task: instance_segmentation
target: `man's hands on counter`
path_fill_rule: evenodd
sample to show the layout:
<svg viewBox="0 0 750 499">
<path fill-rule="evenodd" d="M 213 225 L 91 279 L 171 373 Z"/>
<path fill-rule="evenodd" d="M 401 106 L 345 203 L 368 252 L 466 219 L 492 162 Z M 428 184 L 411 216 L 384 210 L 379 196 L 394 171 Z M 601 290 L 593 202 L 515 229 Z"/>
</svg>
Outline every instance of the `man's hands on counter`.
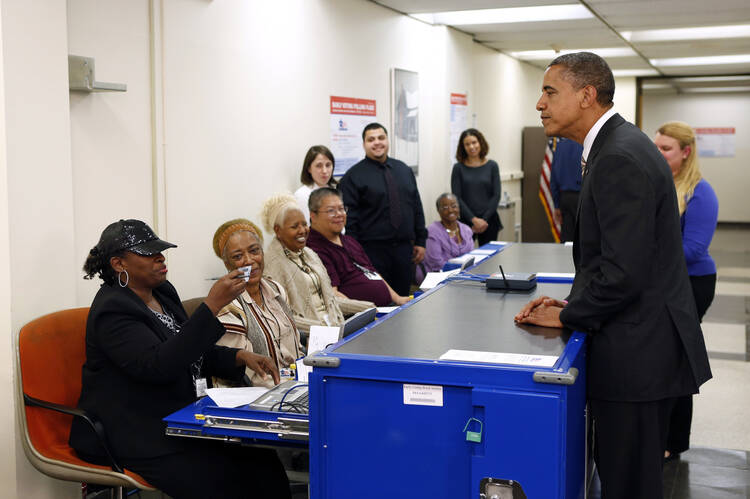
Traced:
<svg viewBox="0 0 750 499">
<path fill-rule="evenodd" d="M 514 318 L 517 323 L 530 324 L 548 327 L 555 327 L 559 328 L 564 327 L 559 318 L 560 313 L 565 306 L 566 302 L 548 297 L 549 296 L 543 296 L 531 301 L 524 306 Z"/>
</svg>

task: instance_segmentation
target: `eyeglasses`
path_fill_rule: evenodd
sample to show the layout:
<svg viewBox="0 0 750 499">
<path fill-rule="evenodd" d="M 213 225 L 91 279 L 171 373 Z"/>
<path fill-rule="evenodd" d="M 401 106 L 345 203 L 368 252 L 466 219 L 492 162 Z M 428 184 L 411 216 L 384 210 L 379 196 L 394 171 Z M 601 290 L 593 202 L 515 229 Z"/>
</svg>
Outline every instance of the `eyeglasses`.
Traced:
<svg viewBox="0 0 750 499">
<path fill-rule="evenodd" d="M 438 208 L 440 212 L 441 211 L 445 211 L 452 210 L 458 208 L 458 205 L 455 203 L 454 203 L 447 205 L 443 205 Z"/>
<path fill-rule="evenodd" d="M 326 210 L 318 210 L 317 213 L 321 213 L 325 214 L 330 218 L 332 218 L 339 214 L 346 214 L 348 211 L 348 207 L 341 205 L 343 206 L 327 208 Z"/>
</svg>

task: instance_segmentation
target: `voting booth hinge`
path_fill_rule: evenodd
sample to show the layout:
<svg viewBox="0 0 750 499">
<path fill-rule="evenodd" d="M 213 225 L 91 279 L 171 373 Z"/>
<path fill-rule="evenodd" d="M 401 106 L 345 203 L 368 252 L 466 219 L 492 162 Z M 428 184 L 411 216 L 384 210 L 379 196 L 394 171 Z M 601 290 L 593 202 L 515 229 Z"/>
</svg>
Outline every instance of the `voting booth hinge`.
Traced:
<svg viewBox="0 0 750 499">
<path fill-rule="evenodd" d="M 578 375 L 578 368 L 571 367 L 566 373 L 562 373 L 546 371 L 538 371 L 533 374 L 533 380 L 538 383 L 572 385 L 576 382 Z"/>
<path fill-rule="evenodd" d="M 340 366 L 340 358 L 336 357 L 324 356 L 316 356 L 314 355 L 305 357 L 303 361 L 304 365 L 314 367 L 321 367 L 336 368 Z"/>
</svg>

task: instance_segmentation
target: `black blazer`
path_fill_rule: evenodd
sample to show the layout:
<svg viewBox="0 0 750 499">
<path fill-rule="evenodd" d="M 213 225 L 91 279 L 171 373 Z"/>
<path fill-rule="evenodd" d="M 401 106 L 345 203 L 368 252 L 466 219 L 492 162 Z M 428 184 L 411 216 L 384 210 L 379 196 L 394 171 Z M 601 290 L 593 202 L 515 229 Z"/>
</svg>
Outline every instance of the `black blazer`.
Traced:
<svg viewBox="0 0 750 499">
<path fill-rule="evenodd" d="M 110 446 L 118 459 L 153 457 L 181 450 L 185 444 L 182 439 L 166 436 L 162 418 L 197 400 L 189 365 L 203 355 L 203 371 L 234 379 L 241 376 L 244 370 L 235 366 L 236 349 L 216 346 L 215 342 L 225 333 L 224 328 L 205 304 L 201 304 L 188 321 L 175 289 L 168 281 L 153 291 L 164 308 L 168 309 L 183 326 L 179 335 L 173 335 L 131 289 L 103 284 L 93 302 L 88 316 L 86 330 L 86 361 L 82 370 L 82 390 L 78 406 L 96 416 L 103 423 Z M 103 452 L 90 428 L 75 418 L 71 431 L 70 446 L 89 456 L 104 456 Z"/>
<path fill-rule="evenodd" d="M 588 157 L 588 172 L 584 178 L 580 195 L 573 250 L 576 274 L 570 296 L 559 318 L 566 327 L 587 333 L 590 337 L 587 378 L 589 398 L 616 401 L 650 401 L 693 393 L 711 376 L 707 354 L 696 311 L 684 257 L 675 189 L 668 165 L 650 139 L 637 128 L 616 114 L 607 121 L 598 133 Z"/>
</svg>

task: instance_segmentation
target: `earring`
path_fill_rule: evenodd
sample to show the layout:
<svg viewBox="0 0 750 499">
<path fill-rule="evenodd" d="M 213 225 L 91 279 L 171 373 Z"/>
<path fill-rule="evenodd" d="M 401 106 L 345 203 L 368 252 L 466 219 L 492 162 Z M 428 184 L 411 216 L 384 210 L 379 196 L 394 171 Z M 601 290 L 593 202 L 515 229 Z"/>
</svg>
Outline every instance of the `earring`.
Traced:
<svg viewBox="0 0 750 499">
<path fill-rule="evenodd" d="M 118 273 L 118 283 L 122 288 L 127 287 L 127 286 L 129 282 L 129 275 L 127 271 L 128 270 L 125 270 Z M 125 283 L 122 282 L 121 277 L 121 276 L 123 272 L 125 273 L 126 277 Z"/>
</svg>

